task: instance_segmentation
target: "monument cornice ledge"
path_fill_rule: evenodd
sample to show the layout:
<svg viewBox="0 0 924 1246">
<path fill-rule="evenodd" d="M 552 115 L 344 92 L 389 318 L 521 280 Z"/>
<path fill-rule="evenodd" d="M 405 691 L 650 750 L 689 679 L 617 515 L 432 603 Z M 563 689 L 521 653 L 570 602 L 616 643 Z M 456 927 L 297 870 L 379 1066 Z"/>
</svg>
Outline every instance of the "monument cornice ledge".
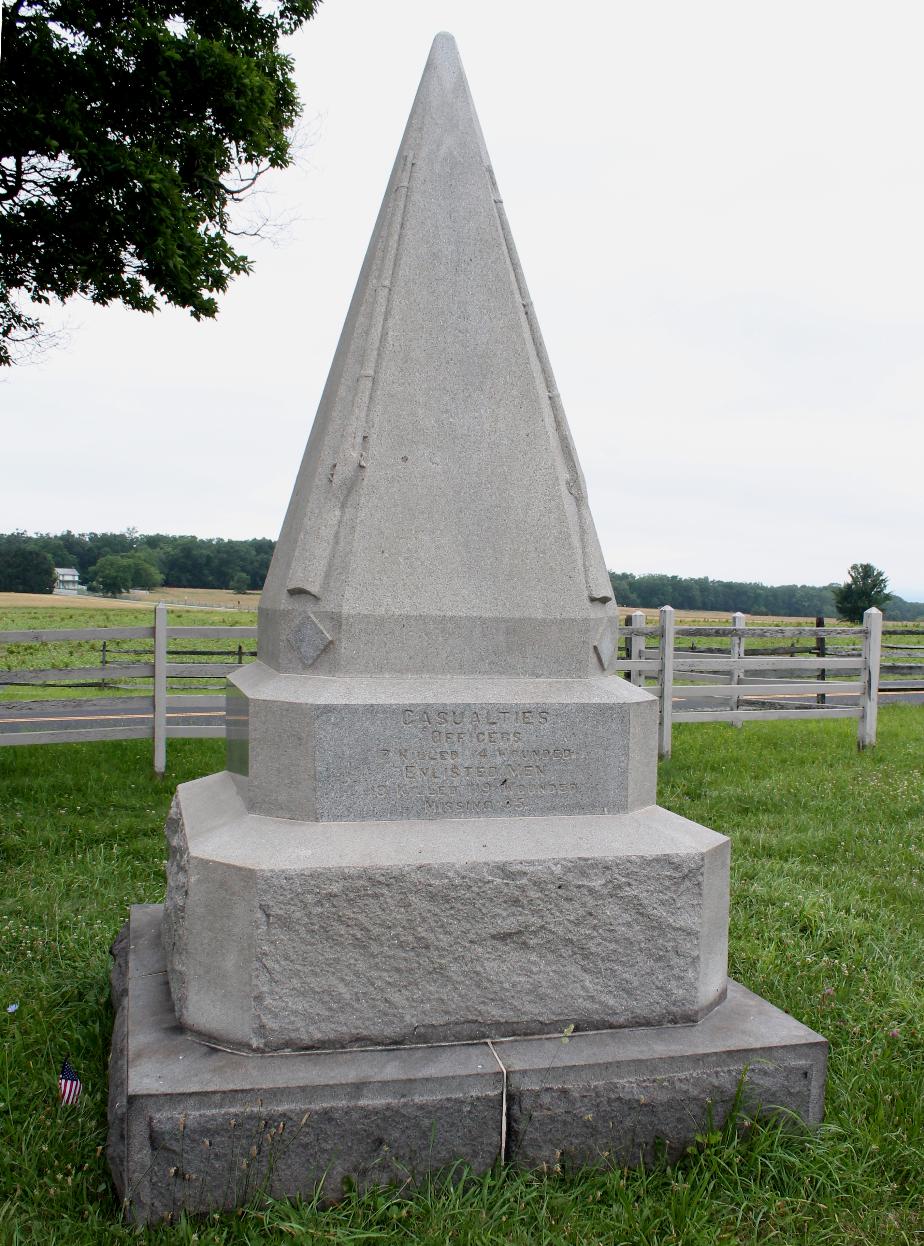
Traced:
<svg viewBox="0 0 924 1246">
<path fill-rule="evenodd" d="M 267 873 L 305 869 L 315 870 L 377 867 L 414 868 L 427 864 L 465 864 L 471 861 L 540 861 L 560 858 L 563 838 L 567 837 L 569 856 L 576 858 L 650 858 L 685 860 L 696 869 L 704 853 L 729 845 L 727 837 L 655 805 L 622 813 L 585 815 L 442 819 L 437 836 L 432 819 L 312 822 L 248 813 L 227 771 L 178 786 L 178 795 L 189 837 L 190 858 L 207 857 L 209 861 Z M 215 821 L 214 809 L 221 805 L 222 821 Z"/>
<path fill-rule="evenodd" d="M 277 700 L 303 703 L 374 704 L 488 704 L 555 703 L 634 704 L 652 702 L 652 694 L 623 680 L 604 675 L 583 677 L 521 677 L 352 674 L 345 676 L 279 672 L 267 664 L 258 660 L 229 675 L 229 682 L 253 700 Z"/>
</svg>

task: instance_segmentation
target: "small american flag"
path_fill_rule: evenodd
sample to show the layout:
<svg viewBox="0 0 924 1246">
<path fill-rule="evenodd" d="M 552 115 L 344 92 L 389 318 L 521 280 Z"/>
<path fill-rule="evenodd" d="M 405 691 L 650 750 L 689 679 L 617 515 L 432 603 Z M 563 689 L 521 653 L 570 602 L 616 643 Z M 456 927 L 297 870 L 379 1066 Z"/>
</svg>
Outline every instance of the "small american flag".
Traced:
<svg viewBox="0 0 924 1246">
<path fill-rule="evenodd" d="M 68 1058 L 64 1058 L 58 1082 L 61 1104 L 73 1104 L 77 1102 L 81 1089 L 81 1083 Z"/>
</svg>

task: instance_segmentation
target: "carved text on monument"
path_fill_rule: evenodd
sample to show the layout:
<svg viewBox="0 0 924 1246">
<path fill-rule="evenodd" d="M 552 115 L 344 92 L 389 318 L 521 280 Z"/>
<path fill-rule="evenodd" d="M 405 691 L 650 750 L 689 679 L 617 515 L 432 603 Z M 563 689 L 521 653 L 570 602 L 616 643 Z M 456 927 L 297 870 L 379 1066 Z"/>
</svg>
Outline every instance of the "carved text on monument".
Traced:
<svg viewBox="0 0 924 1246">
<path fill-rule="evenodd" d="M 424 816 L 527 812 L 530 798 L 575 795 L 579 789 L 574 763 L 577 758 L 576 749 L 564 741 L 553 708 L 485 706 L 480 707 L 426 708 L 403 707 L 396 712 L 400 726 L 398 747 L 383 746 L 378 753 L 387 775 L 373 787 L 377 799 L 396 797 L 404 803 L 409 797 Z"/>
<path fill-rule="evenodd" d="M 376 813 L 385 820 L 397 817 L 444 818 L 471 816 L 526 816 L 583 811 L 587 807 L 602 812 L 616 801 L 608 785 L 607 766 L 619 744 L 607 714 L 581 714 L 579 723 L 571 705 L 476 704 L 460 705 L 409 705 L 341 707 L 316 742 L 316 776 L 320 792 L 331 792 L 330 807 L 321 796 L 320 813 L 330 818 L 336 808 L 339 820 Z M 361 712 L 366 730 L 358 731 Z"/>
</svg>

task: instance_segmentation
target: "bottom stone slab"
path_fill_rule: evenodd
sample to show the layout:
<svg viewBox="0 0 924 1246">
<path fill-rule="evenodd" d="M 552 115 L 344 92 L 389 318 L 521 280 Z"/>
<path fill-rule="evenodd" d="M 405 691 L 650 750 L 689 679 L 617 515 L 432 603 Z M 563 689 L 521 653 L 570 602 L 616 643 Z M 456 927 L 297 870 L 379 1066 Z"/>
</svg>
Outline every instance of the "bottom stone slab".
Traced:
<svg viewBox="0 0 924 1246">
<path fill-rule="evenodd" d="M 534 1166 L 559 1163 L 634 1163 L 651 1157 L 659 1144 L 676 1155 L 708 1124 L 720 1125 L 738 1098 L 747 1114 L 781 1108 L 810 1123 L 821 1120 L 827 1044 L 820 1036 L 731 981 L 726 1000 L 698 1024 L 604 1031 L 559 1037 L 282 1055 L 233 1053 L 194 1040 L 176 1024 L 160 940 L 161 906 L 137 906 L 113 950 L 113 999 L 116 1014 L 110 1071 L 109 1163 L 128 1218 L 140 1223 L 237 1206 L 262 1192 L 275 1197 L 311 1196 L 322 1181 L 326 1198 L 336 1200 L 347 1178 L 361 1186 L 413 1181 L 462 1161 L 478 1173 L 503 1160 Z"/>
</svg>

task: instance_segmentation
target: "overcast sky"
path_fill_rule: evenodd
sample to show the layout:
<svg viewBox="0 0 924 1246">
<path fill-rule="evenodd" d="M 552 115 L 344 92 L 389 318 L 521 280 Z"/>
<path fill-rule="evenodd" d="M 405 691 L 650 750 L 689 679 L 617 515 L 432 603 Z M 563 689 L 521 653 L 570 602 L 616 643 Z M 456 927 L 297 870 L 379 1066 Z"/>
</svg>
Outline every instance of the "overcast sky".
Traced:
<svg viewBox="0 0 924 1246">
<path fill-rule="evenodd" d="M 178 310 L 149 316 L 75 303 L 63 311 L 71 340 L 40 365 L 20 368 L 1 381 L 0 530 L 151 530 L 225 537 L 276 536 L 431 38 L 441 28 L 456 36 L 584 470 L 604 554 L 610 568 L 784 583 L 842 580 L 851 561 L 871 561 L 885 569 L 896 592 L 924 600 L 921 479 L 924 402 L 924 4 L 897 3 L 585 0 L 329 0 L 290 45 L 305 111 L 306 144 L 299 167 L 274 176 L 270 206 L 276 216 L 296 218 L 277 245 L 255 246 L 256 272 L 236 283 L 215 323 L 199 324 Z"/>
</svg>

